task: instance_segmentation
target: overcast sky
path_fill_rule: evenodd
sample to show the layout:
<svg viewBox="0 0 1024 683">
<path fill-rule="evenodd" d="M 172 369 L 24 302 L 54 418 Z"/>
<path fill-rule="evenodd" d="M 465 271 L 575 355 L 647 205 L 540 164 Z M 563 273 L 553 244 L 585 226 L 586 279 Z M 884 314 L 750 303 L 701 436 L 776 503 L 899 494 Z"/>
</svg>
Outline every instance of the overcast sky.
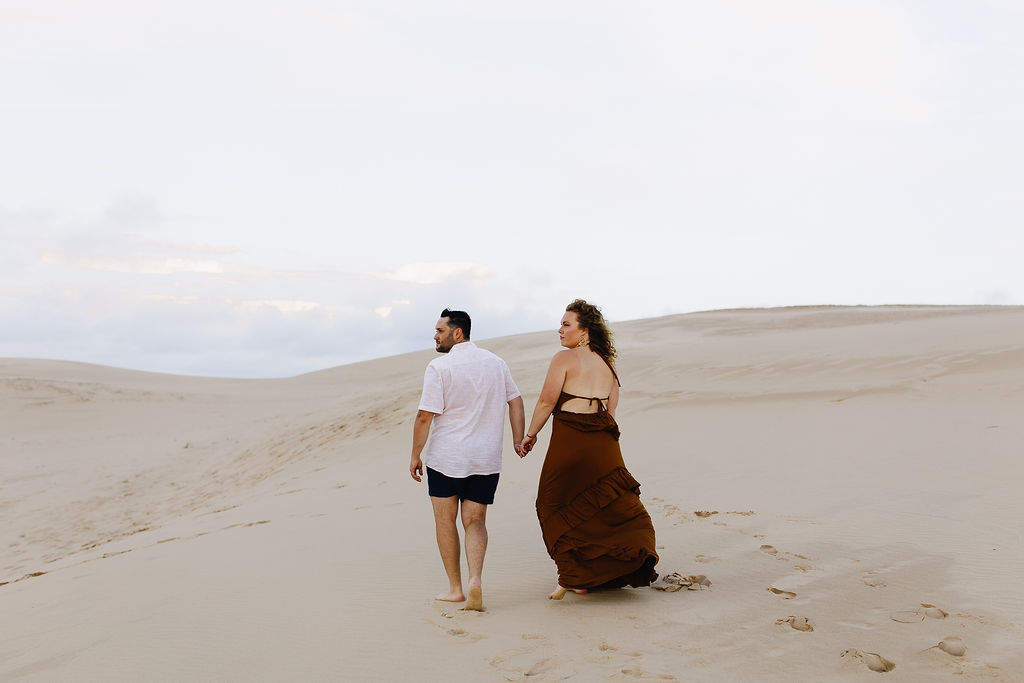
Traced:
<svg viewBox="0 0 1024 683">
<path fill-rule="evenodd" d="M 555 328 L 566 303 L 579 296 L 597 303 L 613 321 L 716 308 L 813 304 L 1024 304 L 1024 5 L 1017 0 L 771 0 L 630 2 L 326 1 L 0 0 L 0 356 L 59 358 L 165 372 L 250 377 L 284 376 L 431 346 L 432 328 L 441 307 L 465 308 L 473 315 L 475 339 Z"/>
</svg>

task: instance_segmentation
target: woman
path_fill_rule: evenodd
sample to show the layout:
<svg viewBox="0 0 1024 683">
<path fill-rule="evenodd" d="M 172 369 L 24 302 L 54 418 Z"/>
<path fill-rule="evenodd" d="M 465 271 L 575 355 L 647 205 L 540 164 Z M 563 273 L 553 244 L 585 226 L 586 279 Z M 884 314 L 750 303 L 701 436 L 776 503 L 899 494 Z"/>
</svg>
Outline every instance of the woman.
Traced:
<svg viewBox="0 0 1024 683">
<path fill-rule="evenodd" d="M 560 600 L 569 589 L 582 594 L 595 589 L 647 586 L 658 577 L 654 567 L 658 560 L 652 521 L 639 499 L 639 484 L 625 468 L 618 443 L 619 431 L 614 416 L 619 396 L 619 382 L 612 363 L 616 354 L 610 333 L 598 308 L 578 298 L 567 307 L 558 332 L 564 350 L 557 352 L 551 363 L 529 427 L 519 449 L 524 456 L 534 447 L 538 432 L 553 413 L 552 434 L 539 481 L 537 512 L 547 550 L 558 568 L 558 587 L 548 597 Z"/>
</svg>

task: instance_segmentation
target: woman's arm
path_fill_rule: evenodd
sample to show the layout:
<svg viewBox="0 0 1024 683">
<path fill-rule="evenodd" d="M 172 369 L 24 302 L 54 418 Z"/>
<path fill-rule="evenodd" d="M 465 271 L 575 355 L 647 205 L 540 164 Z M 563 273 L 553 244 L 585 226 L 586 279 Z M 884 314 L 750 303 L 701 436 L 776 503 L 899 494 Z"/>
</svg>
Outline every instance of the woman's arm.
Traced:
<svg viewBox="0 0 1024 683">
<path fill-rule="evenodd" d="M 556 403 L 564 385 L 569 357 L 569 351 L 561 351 L 552 359 L 534 410 L 530 425 L 522 442 L 523 449 L 528 453 L 536 441 L 537 434 L 546 423 Z"/>
</svg>

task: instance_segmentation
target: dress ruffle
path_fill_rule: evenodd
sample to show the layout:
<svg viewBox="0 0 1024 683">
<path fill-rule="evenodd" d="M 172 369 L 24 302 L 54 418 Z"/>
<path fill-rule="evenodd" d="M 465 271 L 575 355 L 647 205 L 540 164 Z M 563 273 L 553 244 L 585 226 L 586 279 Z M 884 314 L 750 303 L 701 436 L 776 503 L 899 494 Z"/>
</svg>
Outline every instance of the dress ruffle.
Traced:
<svg viewBox="0 0 1024 683">
<path fill-rule="evenodd" d="M 639 495 L 640 485 L 625 467 L 619 467 L 578 495 L 571 501 L 541 521 L 544 540 L 549 553 L 555 553 L 558 542 L 562 536 L 595 516 L 599 511 L 615 502 L 626 492 Z"/>
</svg>

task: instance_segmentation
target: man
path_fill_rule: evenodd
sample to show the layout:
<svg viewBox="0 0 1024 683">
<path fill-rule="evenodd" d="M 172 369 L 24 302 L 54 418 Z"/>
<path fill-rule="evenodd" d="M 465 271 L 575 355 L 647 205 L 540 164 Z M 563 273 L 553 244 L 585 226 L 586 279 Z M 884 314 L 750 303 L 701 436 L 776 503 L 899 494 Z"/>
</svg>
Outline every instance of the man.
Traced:
<svg viewBox="0 0 1024 683">
<path fill-rule="evenodd" d="M 471 321 L 467 312 L 444 309 L 436 325 L 434 339 L 437 351 L 445 355 L 430 362 L 425 372 L 422 395 L 414 427 L 410 473 L 414 480 L 421 481 L 425 460 L 429 495 L 433 507 L 437 542 L 450 585 L 448 592 L 437 595 L 435 599 L 453 602 L 466 601 L 465 610 L 483 611 L 481 576 L 488 537 L 485 524 L 487 508 L 493 501 L 502 463 L 505 405 L 509 406 L 509 419 L 517 455 L 524 434 L 525 420 L 524 404 L 506 363 L 491 352 L 479 348 L 470 341 Z M 456 521 L 460 514 L 465 534 L 465 551 L 469 573 L 469 599 L 463 592 L 460 555 L 460 542 Z"/>
</svg>

